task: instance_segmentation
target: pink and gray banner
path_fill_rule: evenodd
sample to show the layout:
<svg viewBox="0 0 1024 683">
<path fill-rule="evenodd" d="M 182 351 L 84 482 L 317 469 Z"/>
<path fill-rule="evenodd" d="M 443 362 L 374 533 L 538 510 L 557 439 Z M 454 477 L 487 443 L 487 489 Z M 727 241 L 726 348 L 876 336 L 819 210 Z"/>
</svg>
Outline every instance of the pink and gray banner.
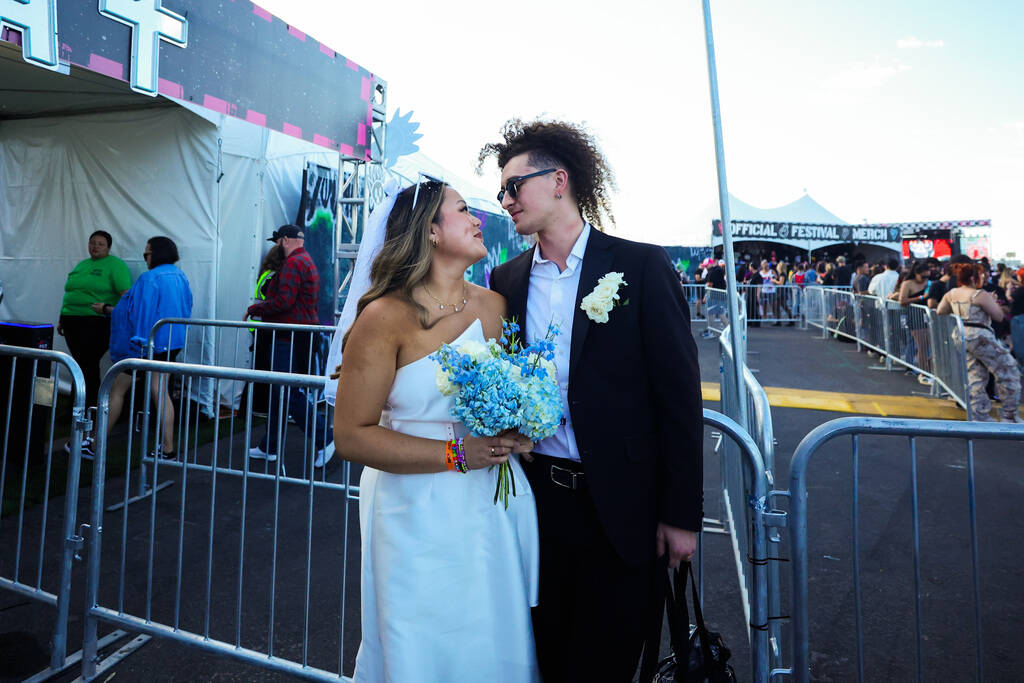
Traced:
<svg viewBox="0 0 1024 683">
<path fill-rule="evenodd" d="M 0 0 L 1 39 L 21 47 L 25 60 L 44 68 L 67 71 L 59 64 L 76 66 L 125 82 L 125 88 L 153 96 L 157 93 L 180 99 L 278 131 L 360 159 L 371 158 L 372 96 L 379 81 L 372 73 L 248 0 L 126 0 L 72 1 L 34 0 L 28 4 L 14 0 Z"/>
</svg>

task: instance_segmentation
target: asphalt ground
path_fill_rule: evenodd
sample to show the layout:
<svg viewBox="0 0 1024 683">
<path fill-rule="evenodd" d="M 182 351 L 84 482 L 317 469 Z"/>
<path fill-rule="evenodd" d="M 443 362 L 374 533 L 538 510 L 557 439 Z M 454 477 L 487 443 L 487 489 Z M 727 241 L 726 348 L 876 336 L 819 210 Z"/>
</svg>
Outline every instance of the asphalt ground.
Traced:
<svg viewBox="0 0 1024 683">
<path fill-rule="evenodd" d="M 150 501 L 133 505 L 126 521 L 120 512 L 104 515 L 102 605 L 118 607 L 122 541 L 125 552 L 125 611 L 144 617 L 149 590 L 152 619 L 179 628 L 260 650 L 273 641 L 275 654 L 300 661 L 305 647 L 308 664 L 350 674 L 359 638 L 357 504 L 337 491 L 314 491 L 311 505 L 308 487 L 250 481 L 243 513 L 240 479 L 221 476 L 214 482 L 208 473 L 189 471 L 183 487 L 181 468 L 163 468 L 159 478 L 177 482 Z M 914 679 L 917 667 L 910 455 L 906 438 L 861 437 L 859 527 L 865 680 Z M 974 680 L 974 621 L 965 444 L 949 440 L 921 439 L 916 443 L 921 559 L 922 668 L 924 680 Z M 813 460 L 809 473 L 809 514 L 811 657 L 813 678 L 824 681 L 857 680 L 857 658 L 852 561 L 851 447 L 849 437 L 829 443 Z M 990 680 L 1018 680 L 1024 677 L 1024 654 L 1017 645 L 1016 628 L 1024 614 L 1024 588 L 1020 587 L 1015 512 L 1024 490 L 1024 449 L 1018 444 L 977 443 L 975 448 L 985 676 Z M 853 346 L 793 328 L 750 328 L 748 362 L 764 386 L 902 397 L 926 394 L 926 389 L 904 373 L 868 369 L 876 364 Z M 294 680 L 291 676 L 156 637 L 98 679 L 120 681 Z M 702 549 L 705 615 L 711 629 L 723 633 L 740 680 L 748 679 L 749 652 L 732 548 L 728 536 L 705 533 Z M 44 667 L 54 610 L 4 590 L 0 595 L 0 681 L 19 680 Z M 773 406 L 776 447 L 776 488 L 789 488 L 788 460 L 796 445 L 812 428 L 847 413 Z M 720 517 L 719 461 L 709 429 L 706 442 L 705 505 L 707 517 Z M 81 641 L 84 574 L 80 561 L 75 568 L 69 641 L 72 652 Z M 703 382 L 718 382 L 720 364 L 717 340 L 698 339 Z M 47 517 L 48 549 L 59 545 L 59 500 Z M 124 479 L 109 479 L 107 501 L 123 497 Z M 0 527 L 0 548 L 14 547 L 10 523 Z M 222 439 L 219 458 L 231 450 L 236 459 L 244 444 Z M 789 567 L 782 562 L 783 604 L 789 606 Z M 343 464 L 336 460 L 327 467 L 329 480 L 340 481 Z M 288 455 L 288 471 L 302 471 L 301 454 Z M 89 489 L 82 489 L 80 515 L 88 520 Z M 343 577 L 346 587 L 344 626 L 338 618 Z M 25 519 L 37 525 L 41 510 L 27 510 Z M 268 595 L 273 585 L 276 601 L 272 620 Z M 42 574 L 52 576 L 57 565 L 49 559 Z M 148 539 L 154 538 L 151 583 Z M 308 536 L 305 524 L 311 510 L 315 521 Z M 180 541 L 182 581 L 176 579 Z M 0 560 L 1 575 L 9 576 L 9 565 Z M 198 459 L 208 461 L 212 448 L 205 448 Z M 278 534 L 274 553 L 275 497 Z M 55 680 L 74 680 L 76 670 Z M 243 525 L 246 552 L 239 552 Z M 789 626 L 782 628 L 787 648 Z"/>
</svg>

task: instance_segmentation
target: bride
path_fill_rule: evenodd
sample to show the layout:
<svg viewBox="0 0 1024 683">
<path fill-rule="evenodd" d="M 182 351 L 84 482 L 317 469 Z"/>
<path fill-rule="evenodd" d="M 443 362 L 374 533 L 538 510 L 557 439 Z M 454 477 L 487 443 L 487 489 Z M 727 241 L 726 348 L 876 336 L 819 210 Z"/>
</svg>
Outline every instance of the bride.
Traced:
<svg viewBox="0 0 1024 683">
<path fill-rule="evenodd" d="M 486 256 L 480 225 L 458 192 L 439 181 L 414 184 L 393 196 L 395 206 L 376 209 L 366 230 L 352 286 L 358 286 L 360 267 L 383 239 L 370 271 L 368 288 L 359 299 L 351 327 L 343 314 L 331 356 L 342 350 L 334 423 L 335 444 L 343 458 L 365 465 L 360 483 L 362 641 L 356 660 L 355 681 L 462 681 L 517 682 L 539 680 L 529 609 L 537 600 L 538 546 L 535 502 L 516 454 L 530 451 L 532 444 L 521 435 L 475 438 L 449 416 L 453 398 L 441 396 L 435 385 L 436 363 L 429 357 L 444 343 L 500 337 L 507 302 L 498 294 L 464 281 L 464 270 Z M 507 509 L 494 503 L 496 465 L 510 460 L 518 491 Z M 445 460 L 460 439 L 468 472 L 454 471 Z"/>
</svg>

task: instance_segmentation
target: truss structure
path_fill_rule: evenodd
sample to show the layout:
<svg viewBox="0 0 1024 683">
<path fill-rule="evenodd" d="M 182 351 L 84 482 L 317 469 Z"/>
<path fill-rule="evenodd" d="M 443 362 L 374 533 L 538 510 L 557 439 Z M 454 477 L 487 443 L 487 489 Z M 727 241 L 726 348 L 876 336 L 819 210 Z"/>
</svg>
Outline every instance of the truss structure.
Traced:
<svg viewBox="0 0 1024 683">
<path fill-rule="evenodd" d="M 341 154 L 339 158 L 338 176 L 339 180 L 338 203 L 336 214 L 334 276 L 335 290 L 335 319 L 339 317 L 346 298 L 351 281 L 351 276 L 363 232 L 363 227 L 373 207 L 384 198 L 384 186 L 386 174 L 383 164 L 386 148 L 386 123 L 387 101 L 386 84 L 378 79 L 374 85 L 371 96 L 372 125 L 370 129 L 370 145 L 369 158 L 357 158 Z"/>
</svg>

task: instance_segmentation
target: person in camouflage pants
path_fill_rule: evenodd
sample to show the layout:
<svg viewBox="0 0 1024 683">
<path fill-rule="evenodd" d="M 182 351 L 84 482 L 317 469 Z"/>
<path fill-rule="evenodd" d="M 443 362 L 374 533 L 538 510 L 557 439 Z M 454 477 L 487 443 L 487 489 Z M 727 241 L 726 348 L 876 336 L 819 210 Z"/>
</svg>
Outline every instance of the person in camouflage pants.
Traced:
<svg viewBox="0 0 1024 683">
<path fill-rule="evenodd" d="M 989 415 L 992 407 L 992 403 L 986 391 L 986 387 L 990 372 L 994 377 L 997 394 L 1002 404 L 1000 412 L 1004 419 L 1011 419 L 1017 415 L 1021 385 L 1021 373 L 1017 363 L 1007 348 L 997 340 L 992 332 L 975 328 L 965 328 L 965 345 L 967 353 L 967 369 L 970 407 L 973 416 Z"/>
<path fill-rule="evenodd" d="M 936 310 L 941 315 L 954 314 L 963 321 L 963 342 L 965 347 L 968 381 L 968 402 L 972 419 L 978 421 L 995 421 L 990 415 L 992 404 L 986 390 L 990 372 L 994 377 L 996 390 L 1001 402 L 1000 418 L 1008 422 L 1024 422 L 1018 413 L 1021 384 L 1021 372 L 1008 348 L 998 341 L 993 331 L 992 320 L 1001 321 L 1005 314 L 991 294 L 980 289 L 985 279 L 975 263 L 957 263 L 951 267 L 951 283 L 959 285 L 947 291 Z"/>
</svg>

